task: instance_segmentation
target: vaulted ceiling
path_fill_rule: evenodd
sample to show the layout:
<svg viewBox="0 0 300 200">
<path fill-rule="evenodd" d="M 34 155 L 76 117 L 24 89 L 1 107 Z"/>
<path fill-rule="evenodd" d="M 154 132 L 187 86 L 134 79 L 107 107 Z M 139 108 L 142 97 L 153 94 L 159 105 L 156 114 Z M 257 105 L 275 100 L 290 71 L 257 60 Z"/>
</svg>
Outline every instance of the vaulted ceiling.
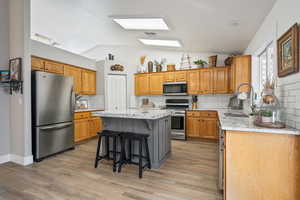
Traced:
<svg viewBox="0 0 300 200">
<path fill-rule="evenodd" d="M 48 37 L 59 43 L 61 48 L 80 54 L 88 55 L 89 51 L 102 46 L 142 46 L 137 38 L 147 38 L 143 31 L 128 31 L 123 29 L 111 19 L 115 16 L 144 17 L 163 17 L 169 26 L 171 30 L 167 31 L 154 31 L 158 34 L 153 38 L 160 39 L 177 39 L 182 42 L 183 47 L 175 49 L 180 51 L 201 52 L 236 53 L 243 52 L 258 29 L 264 19 L 271 9 L 276 0 L 165 0 L 31 0 L 32 4 L 31 8 L 32 10 L 31 22 L 32 34 L 38 33 Z"/>
</svg>

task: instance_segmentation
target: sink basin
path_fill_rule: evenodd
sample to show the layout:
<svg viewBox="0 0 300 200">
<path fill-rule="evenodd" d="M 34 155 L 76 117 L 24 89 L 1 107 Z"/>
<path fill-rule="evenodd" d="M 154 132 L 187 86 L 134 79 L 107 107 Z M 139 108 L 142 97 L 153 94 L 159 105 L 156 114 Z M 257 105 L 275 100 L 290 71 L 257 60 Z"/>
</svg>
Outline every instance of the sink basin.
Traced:
<svg viewBox="0 0 300 200">
<path fill-rule="evenodd" d="M 225 116 L 230 117 L 237 117 L 248 118 L 249 116 L 245 114 L 231 113 L 224 113 Z"/>
</svg>

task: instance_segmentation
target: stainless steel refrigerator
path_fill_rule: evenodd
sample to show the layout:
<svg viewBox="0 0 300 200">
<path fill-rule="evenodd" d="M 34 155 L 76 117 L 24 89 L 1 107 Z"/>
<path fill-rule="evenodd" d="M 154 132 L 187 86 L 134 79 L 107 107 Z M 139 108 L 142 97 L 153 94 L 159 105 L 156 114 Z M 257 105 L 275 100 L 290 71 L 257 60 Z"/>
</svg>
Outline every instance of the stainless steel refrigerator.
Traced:
<svg viewBox="0 0 300 200">
<path fill-rule="evenodd" d="M 44 158 L 74 148 L 74 126 L 73 122 L 75 103 L 75 96 L 73 90 L 73 78 L 61 75 L 35 71 L 36 72 L 32 72 L 32 123 L 33 153 L 35 161 L 40 161 Z"/>
</svg>

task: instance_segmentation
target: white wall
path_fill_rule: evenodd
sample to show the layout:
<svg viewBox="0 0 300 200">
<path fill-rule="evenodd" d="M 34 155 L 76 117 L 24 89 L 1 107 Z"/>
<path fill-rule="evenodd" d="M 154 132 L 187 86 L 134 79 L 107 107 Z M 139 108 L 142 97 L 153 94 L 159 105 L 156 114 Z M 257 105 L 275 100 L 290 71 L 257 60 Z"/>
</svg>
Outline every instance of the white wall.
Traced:
<svg viewBox="0 0 300 200">
<path fill-rule="evenodd" d="M 37 41 L 35 40 L 31 40 L 31 53 L 36 56 L 62 62 L 68 64 L 77 66 L 85 68 L 94 70 L 96 69 L 95 65 L 96 61 L 76 54 L 51 46 L 45 44 Z"/>
<path fill-rule="evenodd" d="M 7 70 L 8 68 L 9 52 L 9 0 L 1 0 L 0 3 L 0 58 L 0 70 Z M 0 109 L 1 113 L 0 118 L 0 125 L 1 129 L 0 134 L 0 164 L 1 162 L 1 156 L 6 155 L 8 155 L 10 150 L 9 133 L 10 133 L 9 122 L 10 115 L 9 110 L 9 96 L 7 92 L 5 92 L 3 88 L 0 88 Z"/>
<path fill-rule="evenodd" d="M 268 15 L 247 48 L 244 54 L 251 54 L 255 55 L 259 54 L 266 45 L 272 41 L 276 42 L 279 37 L 291 27 L 295 22 L 300 23 L 300 14 L 299 10 L 300 6 L 300 0 L 277 0 L 273 8 Z M 286 119 L 287 124 L 293 127 L 300 129 L 300 72 L 283 78 L 278 78 L 278 88 L 276 88 L 276 93 L 280 100 L 283 107 L 284 115 Z M 258 64 L 256 60 L 254 60 L 253 67 L 253 80 L 257 84 L 258 71 Z M 275 61 L 277 61 L 277 57 L 276 55 Z M 276 66 L 277 69 L 277 63 Z"/>
</svg>

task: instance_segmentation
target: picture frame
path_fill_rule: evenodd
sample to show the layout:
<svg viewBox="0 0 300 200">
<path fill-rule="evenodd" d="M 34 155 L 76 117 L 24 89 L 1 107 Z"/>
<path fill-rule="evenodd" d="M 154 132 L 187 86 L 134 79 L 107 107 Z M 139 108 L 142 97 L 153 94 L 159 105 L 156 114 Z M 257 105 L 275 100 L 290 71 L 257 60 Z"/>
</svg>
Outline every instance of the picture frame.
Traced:
<svg viewBox="0 0 300 200">
<path fill-rule="evenodd" d="M 22 81 L 22 58 L 13 58 L 15 59 L 10 59 L 9 62 L 9 69 L 10 81 Z"/>
<path fill-rule="evenodd" d="M 291 74 L 299 72 L 299 27 L 297 23 L 296 23 L 286 32 L 277 40 L 277 48 L 278 68 L 278 77 L 284 77 Z"/>
</svg>

